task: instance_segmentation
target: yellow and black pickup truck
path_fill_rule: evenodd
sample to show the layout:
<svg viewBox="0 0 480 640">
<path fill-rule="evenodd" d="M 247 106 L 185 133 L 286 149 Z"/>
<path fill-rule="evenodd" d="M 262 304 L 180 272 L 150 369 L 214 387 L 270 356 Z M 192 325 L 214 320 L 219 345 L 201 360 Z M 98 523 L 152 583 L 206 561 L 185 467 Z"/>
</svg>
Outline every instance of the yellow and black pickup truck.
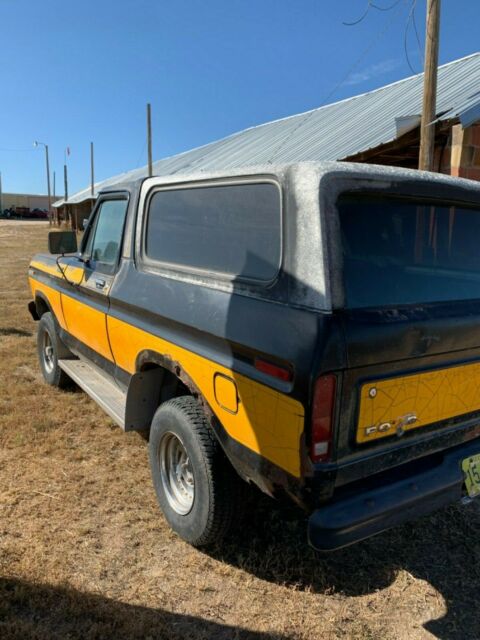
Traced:
<svg viewBox="0 0 480 640">
<path fill-rule="evenodd" d="M 62 387 L 73 379 L 124 429 L 148 431 L 150 464 L 159 504 L 172 528 L 196 547 L 218 542 L 235 520 L 244 480 L 272 496 L 292 501 L 308 512 L 308 536 L 313 547 L 325 551 L 342 547 L 455 501 L 469 501 L 480 491 L 480 184 L 432 174 L 358 164 L 300 163 L 212 173 L 147 178 L 101 191 L 78 250 L 73 232 L 50 233 L 50 253 L 35 256 L 30 264 L 31 314 L 38 322 L 38 356 L 46 382 Z"/>
</svg>

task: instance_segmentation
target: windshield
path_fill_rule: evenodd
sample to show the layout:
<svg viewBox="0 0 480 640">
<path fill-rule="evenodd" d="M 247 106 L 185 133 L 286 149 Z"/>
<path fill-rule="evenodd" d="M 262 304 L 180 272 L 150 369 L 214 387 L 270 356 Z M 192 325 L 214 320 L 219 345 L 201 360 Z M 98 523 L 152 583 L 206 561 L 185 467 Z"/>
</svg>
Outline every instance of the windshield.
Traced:
<svg viewBox="0 0 480 640">
<path fill-rule="evenodd" d="M 390 197 L 379 197 L 361 194 L 340 196 L 338 203 L 343 255 L 343 275 L 346 307 L 353 308 L 462 300 L 480 298 L 480 210 L 462 206 Z"/>
</svg>

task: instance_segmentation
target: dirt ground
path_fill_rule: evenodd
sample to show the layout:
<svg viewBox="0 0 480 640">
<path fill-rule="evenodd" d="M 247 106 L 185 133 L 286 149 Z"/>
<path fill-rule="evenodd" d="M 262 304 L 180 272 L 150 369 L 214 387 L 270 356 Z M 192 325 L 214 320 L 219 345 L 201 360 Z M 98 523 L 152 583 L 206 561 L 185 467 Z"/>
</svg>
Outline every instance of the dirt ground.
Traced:
<svg viewBox="0 0 480 640">
<path fill-rule="evenodd" d="M 27 267 L 30 255 L 45 248 L 48 226 L 0 222 L 0 636 L 1 640 L 94 639 L 305 639 L 328 638 L 411 639 L 436 637 L 451 640 L 480 638 L 480 507 L 476 504 L 454 507 L 324 558 L 317 555 L 305 544 L 305 523 L 286 518 L 269 500 L 260 500 L 224 547 L 206 554 L 187 546 L 170 531 L 158 509 L 149 475 L 145 442 L 136 434 L 123 434 L 82 392 L 59 392 L 43 384 L 36 361 L 35 326 L 28 313 Z"/>
</svg>

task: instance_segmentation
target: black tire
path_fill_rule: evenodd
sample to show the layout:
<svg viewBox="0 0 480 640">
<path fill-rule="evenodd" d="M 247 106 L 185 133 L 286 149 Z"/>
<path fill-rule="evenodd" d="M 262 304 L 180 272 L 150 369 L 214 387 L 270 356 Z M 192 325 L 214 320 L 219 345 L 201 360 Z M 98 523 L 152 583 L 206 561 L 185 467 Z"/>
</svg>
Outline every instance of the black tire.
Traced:
<svg viewBox="0 0 480 640">
<path fill-rule="evenodd" d="M 57 333 L 53 316 L 49 311 L 42 315 L 39 322 L 37 336 L 37 350 L 41 371 L 46 382 L 50 385 L 62 388 L 72 386 L 72 381 L 62 369 L 58 366 L 58 360 L 64 358 L 72 358 L 72 354 L 63 343 L 60 339 Z M 47 346 L 51 349 L 49 357 L 46 352 Z"/>
<path fill-rule="evenodd" d="M 239 502 L 242 482 L 231 466 L 220 446 L 207 421 L 205 414 L 194 397 L 182 396 L 165 402 L 155 413 L 150 430 L 149 451 L 151 471 L 159 505 L 172 529 L 183 539 L 196 547 L 205 547 L 221 541 L 229 531 Z M 178 440 L 185 450 L 193 478 L 193 500 L 189 512 L 181 513 L 172 504 L 172 494 L 171 485 L 176 483 L 169 483 L 165 467 L 165 447 L 175 446 L 174 437 Z"/>
</svg>

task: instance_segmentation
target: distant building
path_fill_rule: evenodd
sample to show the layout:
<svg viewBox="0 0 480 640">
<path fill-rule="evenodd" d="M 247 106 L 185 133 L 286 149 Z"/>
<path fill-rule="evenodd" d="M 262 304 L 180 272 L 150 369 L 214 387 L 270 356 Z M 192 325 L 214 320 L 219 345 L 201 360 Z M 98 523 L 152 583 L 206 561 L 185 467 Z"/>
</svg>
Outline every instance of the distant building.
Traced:
<svg viewBox="0 0 480 640">
<path fill-rule="evenodd" d="M 25 208 L 31 210 L 38 209 L 48 211 L 48 196 L 44 195 L 10 193 L 2 192 L 1 197 L 1 203 L 2 211 L 6 209 Z"/>
<path fill-rule="evenodd" d="M 418 164 L 423 86 L 423 73 L 396 82 L 372 91 L 317 108 L 310 111 L 252 127 L 201 147 L 160 160 L 153 164 L 153 175 L 162 176 L 206 170 L 226 170 L 250 165 L 290 163 L 300 161 L 329 161 L 340 160 L 416 168 Z M 480 52 L 438 67 L 437 116 L 432 124 L 435 128 L 435 171 L 480 181 Z M 91 210 L 96 194 L 104 187 L 123 183 L 147 176 L 147 166 L 108 179 L 95 185 L 93 197 L 89 188 L 72 195 L 67 202 L 73 213 L 83 217 Z M 65 204 L 62 200 L 55 203 L 56 208 Z"/>
</svg>

